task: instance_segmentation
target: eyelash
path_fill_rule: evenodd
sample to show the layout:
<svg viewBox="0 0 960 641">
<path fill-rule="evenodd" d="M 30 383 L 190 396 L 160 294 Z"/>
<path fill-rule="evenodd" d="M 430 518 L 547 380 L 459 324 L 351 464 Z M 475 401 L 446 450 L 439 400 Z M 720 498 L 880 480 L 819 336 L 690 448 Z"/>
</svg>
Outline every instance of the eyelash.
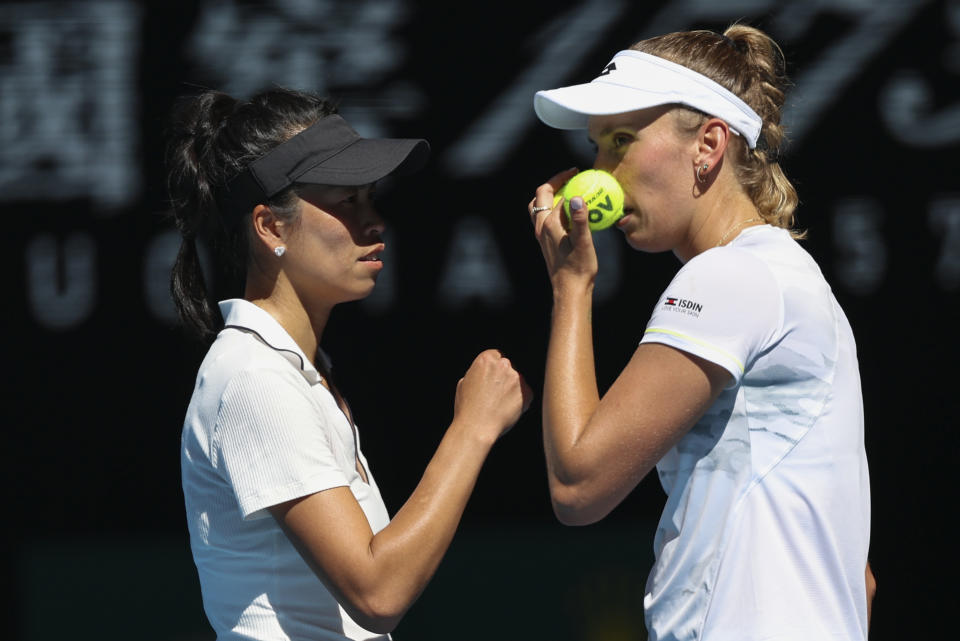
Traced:
<svg viewBox="0 0 960 641">
<path fill-rule="evenodd" d="M 343 203 L 350 204 L 354 204 L 358 201 L 360 194 L 360 190 L 353 190 L 349 196 L 341 201 Z M 376 188 L 370 188 L 368 191 L 368 198 L 371 202 L 376 200 L 377 196 Z"/>
<path fill-rule="evenodd" d="M 629 135 L 620 133 L 622 134 L 614 134 L 611 139 L 613 149 L 616 149 L 624 145 L 628 144 L 632 141 Z M 599 150 L 598 144 L 591 139 L 587 139 L 594 152 L 596 154 Z"/>
</svg>

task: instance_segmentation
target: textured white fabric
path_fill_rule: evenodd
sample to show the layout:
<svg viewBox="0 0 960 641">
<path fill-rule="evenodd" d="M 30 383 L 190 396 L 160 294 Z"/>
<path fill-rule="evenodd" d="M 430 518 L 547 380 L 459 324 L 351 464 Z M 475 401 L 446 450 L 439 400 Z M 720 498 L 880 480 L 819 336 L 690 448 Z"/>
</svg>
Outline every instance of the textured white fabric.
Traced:
<svg viewBox="0 0 960 641">
<path fill-rule="evenodd" d="M 864 419 L 854 339 L 846 318 L 812 258 L 784 230 L 761 225 L 744 231 L 729 245 L 704 252 L 682 267 L 659 301 L 641 342 L 662 342 L 727 368 L 735 379 L 704 416 L 656 466 L 668 498 L 655 538 L 656 560 L 647 584 L 645 606 L 651 641 L 790 641 L 867 639 L 864 575 L 869 544 L 870 510 L 869 479 L 863 439 Z"/>
<path fill-rule="evenodd" d="M 737 133 L 742 135 L 751 149 L 755 147 L 762 127 L 762 119 L 742 100 L 724 87 L 707 77 L 686 67 L 653 55 L 631 50 L 625 50 L 617 53 L 599 76 L 589 83 L 536 92 L 534 99 L 534 109 L 540 119 L 549 126 L 561 129 L 586 129 L 589 116 L 618 114 L 668 104 L 683 104 L 724 120 Z"/>
<path fill-rule="evenodd" d="M 266 508 L 333 487 L 350 486 L 375 533 L 387 525 L 389 517 L 352 427 L 310 361 L 278 323 L 267 312 L 245 300 L 221 302 L 226 325 L 244 326 L 260 335 L 229 328 L 222 330 L 201 365 L 183 429 L 181 456 L 183 490 L 192 551 L 198 571 L 206 614 L 219 639 L 287 640 L 292 639 L 389 639 L 365 630 L 353 622 L 303 560 Z M 357 456 L 368 473 L 365 483 L 356 468 Z"/>
</svg>

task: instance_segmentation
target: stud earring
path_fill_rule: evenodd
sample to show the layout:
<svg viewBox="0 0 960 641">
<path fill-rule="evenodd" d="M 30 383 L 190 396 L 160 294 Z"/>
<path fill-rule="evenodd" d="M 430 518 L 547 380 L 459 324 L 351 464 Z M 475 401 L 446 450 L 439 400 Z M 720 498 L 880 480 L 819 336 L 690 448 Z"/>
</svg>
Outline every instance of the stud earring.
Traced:
<svg viewBox="0 0 960 641">
<path fill-rule="evenodd" d="M 274 249 L 274 253 L 275 253 L 277 257 L 282 257 L 284 254 L 286 250 L 284 246 L 278 246 Z"/>
</svg>

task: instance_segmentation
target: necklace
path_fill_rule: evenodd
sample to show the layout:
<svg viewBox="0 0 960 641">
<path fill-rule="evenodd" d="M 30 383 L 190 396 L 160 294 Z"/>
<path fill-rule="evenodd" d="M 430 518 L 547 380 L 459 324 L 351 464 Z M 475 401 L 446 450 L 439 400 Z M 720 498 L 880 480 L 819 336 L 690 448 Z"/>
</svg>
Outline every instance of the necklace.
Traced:
<svg viewBox="0 0 960 641">
<path fill-rule="evenodd" d="M 727 230 L 722 236 L 716 246 L 718 247 L 722 245 L 729 235 L 729 234 L 738 229 L 752 222 L 763 222 L 763 218 L 756 216 L 751 218 L 744 220 L 736 224 Z"/>
</svg>

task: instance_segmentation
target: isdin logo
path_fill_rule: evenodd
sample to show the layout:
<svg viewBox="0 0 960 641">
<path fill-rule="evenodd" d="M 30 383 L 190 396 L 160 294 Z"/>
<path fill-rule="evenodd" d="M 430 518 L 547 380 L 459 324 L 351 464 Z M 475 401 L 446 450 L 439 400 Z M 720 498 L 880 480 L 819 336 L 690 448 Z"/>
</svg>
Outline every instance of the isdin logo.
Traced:
<svg viewBox="0 0 960 641">
<path fill-rule="evenodd" d="M 673 297 L 667 296 L 664 301 L 664 306 L 674 308 L 676 312 L 682 311 L 685 313 L 698 316 L 703 309 L 703 305 L 697 302 L 687 299 Z"/>
</svg>

